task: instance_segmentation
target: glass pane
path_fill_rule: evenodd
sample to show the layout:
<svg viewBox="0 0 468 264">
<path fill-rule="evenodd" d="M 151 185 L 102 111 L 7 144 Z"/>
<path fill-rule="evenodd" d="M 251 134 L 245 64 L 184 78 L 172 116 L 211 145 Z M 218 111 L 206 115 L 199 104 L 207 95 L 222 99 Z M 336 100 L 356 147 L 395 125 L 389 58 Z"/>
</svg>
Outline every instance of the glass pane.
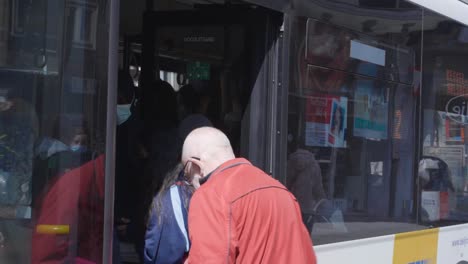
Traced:
<svg viewBox="0 0 468 264">
<path fill-rule="evenodd" d="M 75 263 L 79 259 L 96 263 L 102 263 L 102 255 L 104 191 L 104 156 L 106 132 L 106 121 L 108 28 L 98 28 L 99 24 L 108 25 L 107 1 L 93 0 L 68 1 L 48 0 L 28 1 L 11 0 L 0 2 L 0 198 L 0 263 L 43 263 L 47 261 L 55 263 Z"/>
<path fill-rule="evenodd" d="M 439 15 L 426 11 L 424 27 L 424 65 L 425 73 L 423 77 L 423 132 L 422 139 L 423 145 L 422 156 L 419 162 L 418 178 L 421 189 L 420 197 L 421 201 L 420 218 L 423 223 L 434 226 L 441 226 L 460 223 L 465 223 L 468 219 L 468 186 L 467 169 L 466 130 L 468 123 L 467 101 L 468 87 L 468 70 L 467 56 L 465 51 L 468 46 L 468 27 L 459 24 Z"/>
<path fill-rule="evenodd" d="M 365 1 L 337 1 L 333 2 L 317 1 L 300 1 L 301 8 L 295 11 L 302 16 L 292 17 L 288 34 L 291 45 L 291 53 L 288 113 L 288 152 L 286 185 L 298 199 L 303 213 L 303 219 L 316 245 L 417 230 L 425 228 L 417 223 L 417 187 L 415 179 L 415 158 L 418 154 L 417 134 L 418 128 L 418 92 L 420 82 L 421 26 L 422 10 L 409 5 L 397 5 L 405 1 Z"/>
<path fill-rule="evenodd" d="M 307 26 L 306 50 L 305 52 L 306 60 L 309 64 L 318 65 L 330 68 L 352 72 L 378 78 L 405 83 L 412 83 L 413 74 L 408 69 L 414 68 L 415 60 L 415 55 L 413 50 L 383 41 L 377 41 L 370 36 L 362 33 L 352 31 L 333 25 L 321 22 L 314 19 L 307 19 Z M 361 66 L 363 62 L 373 66 L 372 70 Z"/>
<path fill-rule="evenodd" d="M 289 150 L 287 187 L 297 196 L 304 215 L 304 219 L 309 226 L 315 243 L 319 244 L 393 233 L 414 228 L 410 225 L 405 227 L 393 222 L 404 222 L 411 221 L 413 214 L 412 199 L 414 184 L 412 176 L 413 164 L 412 157 L 415 153 L 411 131 L 414 131 L 414 111 L 412 90 L 410 86 L 398 84 L 346 74 L 341 82 L 339 91 L 312 89 L 300 94 L 290 94 L 288 145 Z M 326 70 L 311 66 L 310 75 L 334 75 L 333 70 Z M 381 226 L 385 222 L 385 229 Z"/>
</svg>

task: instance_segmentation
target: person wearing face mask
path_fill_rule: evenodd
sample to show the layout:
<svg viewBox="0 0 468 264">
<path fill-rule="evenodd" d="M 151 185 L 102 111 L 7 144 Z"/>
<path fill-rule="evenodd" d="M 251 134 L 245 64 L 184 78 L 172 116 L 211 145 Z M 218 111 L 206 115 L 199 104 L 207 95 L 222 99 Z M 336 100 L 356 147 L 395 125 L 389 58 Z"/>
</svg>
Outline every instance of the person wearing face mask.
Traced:
<svg viewBox="0 0 468 264">
<path fill-rule="evenodd" d="M 70 145 L 70 150 L 75 153 L 85 153 L 89 151 L 88 146 L 88 137 L 87 133 L 84 128 L 75 128 L 75 132 L 71 140 Z"/>
<path fill-rule="evenodd" d="M 119 126 L 121 125 L 129 119 L 131 115 L 131 104 L 121 104 L 117 105 L 117 125 Z"/>
<path fill-rule="evenodd" d="M 188 222 L 191 247 L 186 263 L 192 264 L 203 263 L 281 263 L 316 264 L 316 259 L 310 236 L 302 221 L 300 208 L 296 199 L 281 183 L 254 166 L 244 158 L 235 158 L 230 142 L 226 135 L 217 129 L 205 127 L 192 131 L 184 142 L 183 148 L 182 161 L 185 177 L 193 181 L 195 188 L 199 187 L 194 193 L 190 202 Z"/>
<path fill-rule="evenodd" d="M 65 163 L 63 173 L 78 167 L 92 160 L 94 154 L 90 147 L 88 127 L 87 127 L 87 122 L 83 121 L 72 126 L 70 129 L 70 134 L 68 142 L 69 151 L 62 153 L 64 158 Z"/>
<path fill-rule="evenodd" d="M 145 161 L 145 157 L 141 141 L 143 131 L 142 128 L 142 123 L 136 110 L 138 100 L 136 99 L 135 88 L 132 78 L 128 72 L 120 71 L 118 77 L 118 89 L 116 115 L 117 120 L 116 135 L 116 147 L 115 194 L 114 203 L 115 227 L 117 239 L 116 247 L 114 251 L 114 255 L 118 255 L 118 244 L 121 243 L 131 244 L 128 248 L 132 250 L 131 252 L 121 252 L 133 259 L 139 259 L 138 255 L 134 250 L 137 240 L 135 233 L 135 216 L 138 210 L 136 205 L 141 201 L 141 191 L 139 188 L 143 173 L 143 169 Z"/>
<path fill-rule="evenodd" d="M 32 186 L 32 196 L 34 201 L 42 194 L 45 187 L 49 183 L 54 179 L 60 176 L 66 172 L 78 167 L 92 159 L 93 153 L 89 147 L 89 134 L 86 122 L 80 118 L 76 118 L 65 114 L 57 117 L 54 123 L 52 136 L 44 136 L 35 149 L 34 170 L 34 176 Z"/>
</svg>

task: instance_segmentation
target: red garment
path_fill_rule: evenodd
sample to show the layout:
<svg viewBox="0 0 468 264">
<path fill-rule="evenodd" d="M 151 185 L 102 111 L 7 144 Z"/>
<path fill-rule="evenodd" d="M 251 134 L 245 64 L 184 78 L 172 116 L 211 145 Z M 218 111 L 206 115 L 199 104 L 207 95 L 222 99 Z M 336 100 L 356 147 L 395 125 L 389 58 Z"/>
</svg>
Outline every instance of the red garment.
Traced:
<svg viewBox="0 0 468 264">
<path fill-rule="evenodd" d="M 206 264 L 234 263 L 264 263 L 271 264 L 276 263 L 315 264 L 316 260 L 311 239 L 302 221 L 300 208 L 294 196 L 279 182 L 252 165 L 246 159 L 235 159 L 222 165 L 210 176 L 209 180 L 196 191 L 191 201 L 189 213 L 189 232 L 192 245 L 189 256 L 188 263 L 193 264 L 201 263 Z"/>
<path fill-rule="evenodd" d="M 32 255 L 31 259 L 33 264 L 55 264 L 71 262 L 75 263 L 79 259 L 84 263 L 102 263 L 102 256 L 104 181 L 104 155 L 102 155 L 78 168 L 72 170 L 57 178 L 51 185 L 48 191 L 42 198 L 35 214 L 34 227 L 32 239 Z M 36 228 L 41 225 L 62 225 L 69 226 L 70 234 L 51 234 L 39 233 Z"/>
</svg>

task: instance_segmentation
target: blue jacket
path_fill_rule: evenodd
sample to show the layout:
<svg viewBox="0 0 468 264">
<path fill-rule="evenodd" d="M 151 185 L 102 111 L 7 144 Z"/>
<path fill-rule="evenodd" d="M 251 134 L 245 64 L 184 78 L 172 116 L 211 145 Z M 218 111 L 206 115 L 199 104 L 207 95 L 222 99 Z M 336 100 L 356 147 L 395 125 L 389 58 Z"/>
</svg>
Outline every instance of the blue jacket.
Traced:
<svg viewBox="0 0 468 264">
<path fill-rule="evenodd" d="M 190 199 L 191 195 L 186 186 L 173 185 L 170 189 L 162 194 L 162 213 L 163 211 L 162 223 L 158 223 L 158 217 L 155 213 L 151 213 L 145 237 L 144 264 L 174 264 L 183 263 L 185 255 L 187 254 L 190 247 L 188 232 L 187 217 L 188 214 L 186 209 L 189 206 L 184 206 L 184 201 Z"/>
</svg>

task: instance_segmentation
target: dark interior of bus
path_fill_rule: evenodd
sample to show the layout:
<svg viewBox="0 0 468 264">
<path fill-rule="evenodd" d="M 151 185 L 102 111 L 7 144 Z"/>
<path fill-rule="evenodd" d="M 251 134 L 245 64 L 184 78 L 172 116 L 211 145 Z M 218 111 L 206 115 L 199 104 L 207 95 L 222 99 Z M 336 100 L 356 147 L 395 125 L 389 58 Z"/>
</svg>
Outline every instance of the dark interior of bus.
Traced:
<svg viewBox="0 0 468 264">
<path fill-rule="evenodd" d="M 151 8 L 155 10 L 162 9 L 163 11 L 142 11 L 141 20 L 128 19 L 126 4 L 133 4 L 130 0 L 121 2 L 120 62 L 119 69 L 129 71 L 136 85 L 136 97 L 145 105 L 145 93 L 153 89 L 153 80 L 160 79 L 169 83 L 176 92 L 186 85 L 192 85 L 197 92 L 203 95 L 204 113 L 216 127 L 227 133 L 234 146 L 237 156 L 243 152 L 241 136 L 241 121 L 249 107 L 251 94 L 254 90 L 266 54 L 278 36 L 276 35 L 281 24 L 281 15 L 273 11 L 239 1 L 178 1 L 167 1 Z M 131 27 L 140 32 L 135 34 L 129 33 Z M 159 121 L 145 119 L 144 122 L 157 122 Z M 179 99 L 178 104 L 184 103 Z M 245 125 L 242 129 L 249 129 Z M 145 110 L 140 114 L 145 115 Z"/>
<path fill-rule="evenodd" d="M 260 148 L 248 145 L 250 140 L 255 140 L 256 144 L 267 144 L 261 134 L 267 131 L 267 100 L 268 86 L 262 78 L 269 78 L 268 69 L 264 69 L 264 63 L 278 36 L 282 16 L 275 11 L 238 1 L 148 1 L 138 16 L 134 16 L 134 1 L 121 1 L 120 39 L 119 52 L 120 59 L 119 74 L 130 74 L 135 86 L 135 98 L 133 99 L 132 114 L 141 120 L 142 128 L 145 132 L 143 138 L 160 137 L 144 142 L 138 142 L 149 156 L 147 163 L 148 171 L 140 172 L 146 175 L 143 185 L 149 186 L 144 195 L 134 195 L 147 202 L 139 209 L 143 212 L 151 205 L 148 199 L 158 191 L 170 166 L 162 166 L 158 163 L 169 163 L 167 149 L 164 144 L 153 142 L 168 139 L 161 133 L 169 119 L 175 119 L 179 128 L 187 117 L 194 114 L 200 114 L 206 117 L 212 125 L 226 133 L 230 140 L 236 155 L 249 158 L 259 166 L 264 166 L 265 155 Z M 129 177 L 118 173 L 129 169 L 119 167 L 119 127 L 117 128 L 116 195 L 127 192 L 124 196 L 132 195 L 125 189 L 133 183 L 118 178 Z M 123 237 L 121 243 L 121 257 L 124 262 L 138 262 L 131 239 L 127 245 Z M 176 102 L 156 90 L 165 88 L 158 80 L 170 84 L 176 95 Z M 125 214 L 128 210 L 119 208 L 132 206 L 127 202 L 116 199 L 116 214 L 121 210 Z M 115 215 L 118 225 L 128 226 L 120 220 L 128 217 Z M 138 226 L 142 224 L 141 219 L 123 221 L 136 221 Z"/>
</svg>

